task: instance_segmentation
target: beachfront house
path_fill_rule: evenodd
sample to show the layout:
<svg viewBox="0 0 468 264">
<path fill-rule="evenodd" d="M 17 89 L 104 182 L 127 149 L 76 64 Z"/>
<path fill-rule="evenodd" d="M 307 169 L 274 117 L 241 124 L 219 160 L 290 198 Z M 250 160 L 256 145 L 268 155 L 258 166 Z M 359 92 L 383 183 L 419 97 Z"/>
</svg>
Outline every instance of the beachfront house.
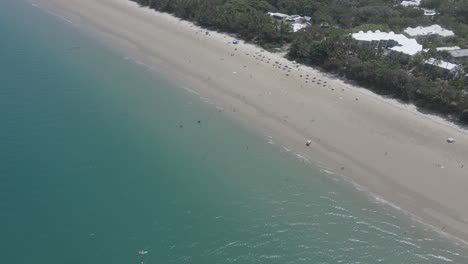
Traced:
<svg viewBox="0 0 468 264">
<path fill-rule="evenodd" d="M 414 28 L 410 27 L 407 28 L 403 31 L 407 34 L 412 37 L 431 36 L 437 36 L 444 37 L 455 36 L 454 32 L 443 28 L 439 25 L 430 25 L 432 26 L 423 27 L 419 26 Z"/>
<path fill-rule="evenodd" d="M 462 71 L 462 66 L 457 64 L 452 63 L 442 60 L 438 60 L 434 58 L 430 58 L 430 59 L 424 61 L 424 70 L 438 77 L 447 79 L 452 78 L 456 78 Z"/>
<path fill-rule="evenodd" d="M 311 17 L 303 17 L 299 15 L 289 15 L 281 13 L 277 13 L 270 12 L 266 13 L 275 19 L 286 22 L 291 25 L 292 30 L 293 32 L 297 32 L 302 29 L 306 28 L 306 27 L 312 25 L 308 22 L 311 20 Z"/>
<path fill-rule="evenodd" d="M 311 17 L 303 17 L 299 15 L 291 15 L 280 13 L 268 12 L 267 14 L 274 18 L 278 20 L 284 21 L 292 23 L 305 23 L 310 21 L 311 19 Z"/>
<path fill-rule="evenodd" d="M 412 57 L 417 54 L 423 50 L 423 47 L 415 39 L 411 39 L 402 34 L 396 34 L 393 32 L 382 32 L 378 30 L 376 31 L 368 31 L 366 32 L 360 31 L 351 35 L 354 40 L 358 41 L 359 44 L 364 46 L 381 49 L 386 49 L 393 53 L 403 54 L 407 56 Z"/>
</svg>

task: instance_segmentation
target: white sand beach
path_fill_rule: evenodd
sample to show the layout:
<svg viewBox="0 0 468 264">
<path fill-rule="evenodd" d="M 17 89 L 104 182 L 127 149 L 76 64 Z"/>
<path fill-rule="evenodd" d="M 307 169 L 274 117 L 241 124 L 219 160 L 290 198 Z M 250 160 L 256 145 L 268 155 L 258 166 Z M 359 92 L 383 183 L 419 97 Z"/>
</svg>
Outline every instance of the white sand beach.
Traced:
<svg viewBox="0 0 468 264">
<path fill-rule="evenodd" d="M 281 57 L 246 43 L 232 44 L 233 38 L 224 34 L 207 31 L 169 15 L 142 8 L 127 0 L 30 0 L 42 8 L 58 15 L 84 32 L 89 33 L 124 55 L 144 64 L 191 91 L 215 103 L 232 119 L 261 133 L 270 135 L 275 143 L 279 144 L 309 160 L 318 162 L 340 179 L 355 183 L 368 191 L 397 206 L 449 236 L 468 241 L 468 133 L 439 118 L 419 113 L 411 107 L 381 97 L 304 66 L 297 66 Z M 447 137 L 455 138 L 455 143 L 447 143 Z M 310 139 L 310 147 L 304 144 Z"/>
</svg>

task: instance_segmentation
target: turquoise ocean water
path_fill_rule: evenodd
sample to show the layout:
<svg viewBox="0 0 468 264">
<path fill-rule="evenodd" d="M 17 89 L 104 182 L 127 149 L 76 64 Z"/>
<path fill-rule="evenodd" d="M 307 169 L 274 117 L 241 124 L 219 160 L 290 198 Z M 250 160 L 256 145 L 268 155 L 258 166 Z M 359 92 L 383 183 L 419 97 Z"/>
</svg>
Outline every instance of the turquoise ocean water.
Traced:
<svg viewBox="0 0 468 264">
<path fill-rule="evenodd" d="M 271 145 L 262 137 L 232 122 L 217 109 L 132 62 L 80 34 L 70 25 L 22 1 L 2 0 L 0 6 L 0 263 L 17 264 L 92 263 L 201 263 L 205 264 L 228 263 L 468 263 L 466 252 L 438 235 L 414 223 L 398 211 L 373 201 L 365 194 L 332 180 L 317 168 L 303 163 L 277 145 Z"/>
</svg>

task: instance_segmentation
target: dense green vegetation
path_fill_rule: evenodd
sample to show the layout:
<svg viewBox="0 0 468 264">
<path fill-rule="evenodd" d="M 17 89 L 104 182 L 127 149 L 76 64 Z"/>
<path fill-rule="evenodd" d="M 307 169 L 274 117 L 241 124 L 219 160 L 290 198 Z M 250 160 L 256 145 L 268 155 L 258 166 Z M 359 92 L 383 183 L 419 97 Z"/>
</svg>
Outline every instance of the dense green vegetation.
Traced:
<svg viewBox="0 0 468 264">
<path fill-rule="evenodd" d="M 347 78 L 378 93 L 401 99 L 407 102 L 414 102 L 417 106 L 446 114 L 460 114 L 463 110 L 468 109 L 468 98 L 464 88 L 465 82 L 459 79 L 452 81 L 440 80 L 424 71 L 418 69 L 422 56 L 410 61 L 403 57 L 393 57 L 385 56 L 382 51 L 360 47 L 348 37 L 343 37 L 341 30 L 325 30 L 318 27 L 312 27 L 300 33 L 291 46 L 289 56 L 301 62 L 321 67 L 326 70 Z"/>
<path fill-rule="evenodd" d="M 290 27 L 282 22 L 274 21 L 265 13 L 275 9 L 268 1 L 260 0 L 132 0 L 144 5 L 162 11 L 172 13 L 181 18 L 195 22 L 200 25 L 209 28 L 231 33 L 236 33 L 245 40 L 254 41 L 262 45 L 269 45 L 280 46 L 291 41 L 292 36 Z"/>
<path fill-rule="evenodd" d="M 440 46 L 458 46 L 468 48 L 468 0 L 423 0 L 422 7 L 436 9 L 438 15 L 432 18 L 425 16 L 422 10 L 411 7 L 406 8 L 397 4 L 401 1 L 387 0 L 132 0 L 160 11 L 172 13 L 180 18 L 192 21 L 204 27 L 237 34 L 241 38 L 258 44 L 268 49 L 290 44 L 288 55 L 290 59 L 318 67 L 353 81 L 378 93 L 414 103 L 423 109 L 451 115 L 468 124 L 468 83 L 461 74 L 457 79 L 444 80 L 436 69 L 429 72 L 422 66 L 425 59 L 432 57 L 443 59 L 449 58 L 448 53 L 431 51 L 421 54 L 410 60 L 404 57 L 386 56 L 383 51 L 363 48 L 359 46 L 349 37 L 349 33 L 361 30 L 376 30 L 401 32 L 408 26 L 430 25 L 437 23 L 456 32 L 456 37 L 444 38 L 428 37 L 417 40 L 427 48 L 434 48 Z M 290 14 L 296 14 L 312 17 L 312 26 L 294 34 L 285 22 L 273 20 L 265 13 L 269 11 L 275 11 Z M 468 70 L 467 62 L 464 69 Z"/>
</svg>

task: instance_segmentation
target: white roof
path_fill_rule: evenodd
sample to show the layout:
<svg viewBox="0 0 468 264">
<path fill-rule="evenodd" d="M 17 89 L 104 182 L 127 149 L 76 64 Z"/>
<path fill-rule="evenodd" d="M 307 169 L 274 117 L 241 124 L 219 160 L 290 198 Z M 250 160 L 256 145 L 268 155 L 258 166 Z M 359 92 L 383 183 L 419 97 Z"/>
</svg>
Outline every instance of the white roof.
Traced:
<svg viewBox="0 0 468 264">
<path fill-rule="evenodd" d="M 418 43 L 415 39 L 411 39 L 402 34 L 396 34 L 393 32 L 381 32 L 378 30 L 374 32 L 370 31 L 364 32 L 362 31 L 352 34 L 352 37 L 357 40 L 364 41 L 369 41 L 378 40 L 376 41 L 385 40 L 393 40 L 398 42 L 399 46 L 395 46 L 389 49 L 399 52 L 410 55 L 414 55 L 418 53 L 423 50 L 423 46 Z"/>
<path fill-rule="evenodd" d="M 419 6 L 421 2 L 421 0 L 408 0 L 406 1 L 402 1 L 401 4 L 403 6 Z"/>
<path fill-rule="evenodd" d="M 293 28 L 293 32 L 296 32 L 308 26 L 307 25 L 307 24 L 298 23 L 294 23 L 292 24 Z"/>
<path fill-rule="evenodd" d="M 433 16 L 437 14 L 435 10 L 426 9 L 424 8 L 420 8 L 424 11 L 424 15 L 427 16 Z"/>
<path fill-rule="evenodd" d="M 277 13 L 269 12 L 267 14 L 271 15 L 269 16 L 274 16 L 284 18 L 288 17 L 289 15 L 281 13 Z"/>
<path fill-rule="evenodd" d="M 453 36 L 455 35 L 453 31 L 445 29 L 438 25 L 433 25 L 431 26 L 425 27 L 421 27 L 421 26 L 413 28 L 409 27 L 404 30 L 405 32 L 411 36 L 418 36 L 435 35 L 433 34 L 439 35 L 444 37 Z"/>
<path fill-rule="evenodd" d="M 458 46 L 454 46 L 450 47 L 439 47 L 435 49 L 438 51 L 446 51 L 457 50 L 462 49 Z"/>
<path fill-rule="evenodd" d="M 425 63 L 428 64 L 432 65 L 449 70 L 450 71 L 455 70 L 460 67 L 459 66 L 459 65 L 448 62 L 442 60 L 438 60 L 434 58 L 431 58 L 427 60 L 426 59 Z"/>
<path fill-rule="evenodd" d="M 296 22 L 304 18 L 301 17 L 303 16 L 297 15 L 293 15 L 289 16 L 285 19 L 288 21 L 292 21 Z"/>
</svg>

